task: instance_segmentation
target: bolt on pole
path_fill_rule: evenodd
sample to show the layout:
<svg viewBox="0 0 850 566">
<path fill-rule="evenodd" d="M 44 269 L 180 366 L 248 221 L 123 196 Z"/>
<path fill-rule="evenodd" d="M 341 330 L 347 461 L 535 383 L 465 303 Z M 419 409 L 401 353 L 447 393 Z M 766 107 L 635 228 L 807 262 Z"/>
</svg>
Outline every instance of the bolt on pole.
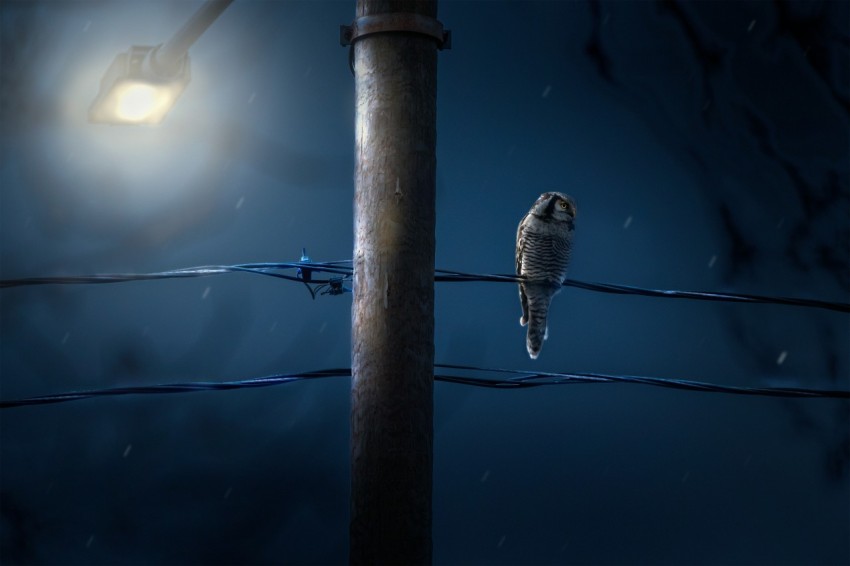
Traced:
<svg viewBox="0 0 850 566">
<path fill-rule="evenodd" d="M 389 14 L 385 26 L 353 40 L 353 62 L 356 90 L 356 159 L 354 213 L 355 240 L 352 321 L 351 491 L 350 560 L 352 564 L 430 564 L 432 556 L 431 522 L 432 514 L 434 305 L 437 41 L 417 29 L 418 22 L 436 23 L 436 1 L 358 0 L 356 14 L 361 23 Z"/>
</svg>

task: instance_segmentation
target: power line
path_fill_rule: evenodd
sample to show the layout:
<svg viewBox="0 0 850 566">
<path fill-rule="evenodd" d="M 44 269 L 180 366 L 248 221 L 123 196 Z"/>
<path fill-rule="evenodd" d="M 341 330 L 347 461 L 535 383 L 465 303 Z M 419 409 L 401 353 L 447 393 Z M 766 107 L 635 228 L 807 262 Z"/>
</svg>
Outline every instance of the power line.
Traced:
<svg viewBox="0 0 850 566">
<path fill-rule="evenodd" d="M 306 285 L 314 299 L 317 294 L 338 295 L 350 290 L 344 284 L 352 279 L 351 261 L 312 262 L 303 250 L 301 261 L 292 262 L 202 266 L 150 273 L 118 273 L 77 276 L 35 277 L 0 280 L 0 288 L 54 284 L 97 284 L 162 279 L 202 277 L 237 272 L 269 276 Z M 726 386 L 688 380 L 593 373 L 548 373 L 454 365 L 436 365 L 437 368 L 481 372 L 512 376 L 506 378 L 435 375 L 435 380 L 458 384 L 505 389 L 510 389 L 582 383 L 628 383 L 673 388 L 681 390 L 749 395 L 807 398 L 850 398 L 850 391 L 831 391 L 796 388 L 762 388 Z M 349 368 L 290 374 L 282 374 L 247 380 L 220 382 L 196 382 L 112 388 L 64 393 L 0 402 L 0 408 L 47 404 L 104 396 L 159 394 L 264 387 L 323 377 L 351 377 Z M 850 304 L 807 299 L 765 296 L 748 294 L 649 289 L 624 285 L 584 282 L 567 278 L 562 285 L 606 293 L 640 295 L 655 297 L 752 303 L 779 304 L 850 312 Z M 435 282 L 497 282 L 517 284 L 523 280 L 516 275 L 478 274 L 435 269 Z M 325 279 L 315 278 L 314 272 L 332 275 Z M 280 271 L 295 269 L 297 274 L 291 276 Z"/>
<path fill-rule="evenodd" d="M 316 294 L 339 294 L 350 290 L 343 285 L 352 279 L 351 260 L 329 262 L 316 262 L 308 261 L 273 263 L 255 263 L 202 266 L 150 273 L 119 273 L 77 276 L 33 277 L 0 280 L 0 289 L 22 286 L 57 284 L 98 284 L 160 279 L 203 277 L 238 272 L 269 276 L 288 281 L 305 283 L 314 298 Z M 653 289 L 617 284 L 589 282 L 567 279 L 562 285 L 596 292 L 654 297 L 759 304 L 773 304 L 815 308 L 850 313 L 850 303 L 846 303 L 811 299 L 738 293 Z M 435 269 L 435 282 L 480 282 L 519 283 L 522 279 L 515 275 L 467 273 L 449 270 Z M 313 273 L 326 273 L 332 276 L 322 279 L 313 278 Z M 292 269 L 297 270 L 294 276 L 279 272 Z"/>
<path fill-rule="evenodd" d="M 821 398 L 850 399 L 850 391 L 775 387 L 750 387 L 719 385 L 705 382 L 667 378 L 577 372 L 565 373 L 539 372 L 447 364 L 435 364 L 435 368 L 443 370 L 457 370 L 505 375 L 511 377 L 482 377 L 445 374 L 435 374 L 434 379 L 441 382 L 500 389 L 518 389 L 557 385 L 582 384 L 620 383 L 670 388 L 687 391 L 790 398 Z M 244 380 L 220 382 L 204 381 L 167 384 L 119 387 L 79 391 L 32 397 L 0 402 L 0 409 L 65 402 L 97 397 L 183 393 L 266 387 L 313 379 L 335 377 L 351 377 L 350 367 L 274 375 Z"/>
<path fill-rule="evenodd" d="M 723 292 L 710 292 L 651 289 L 624 285 L 581 281 L 567 278 L 562 286 L 573 287 L 598 292 L 613 294 L 637 295 L 653 297 L 688 299 L 694 300 L 770 304 L 774 304 L 815 308 L 844 312 L 850 312 L 850 303 L 844 303 L 801 298 L 769 296 L 750 294 Z M 517 276 L 509 275 L 471 274 L 466 273 L 440 270 L 435 270 L 435 281 L 476 281 L 520 283 L 521 279 Z"/>
<path fill-rule="evenodd" d="M 661 387 L 692 391 L 776 397 L 791 397 L 850 398 L 850 391 L 838 390 L 818 390 L 802 388 L 729 386 L 691 380 L 585 372 L 560 373 L 556 372 L 531 372 L 518 370 L 446 364 L 434 364 L 438 368 L 455 369 L 511 375 L 515 377 L 501 380 L 490 379 L 498 387 L 531 387 L 549 385 L 604 383 L 623 383 Z M 476 381 L 481 378 L 463 378 L 453 376 L 444 380 L 456 383 L 472 384 L 469 380 Z M 441 379 L 436 375 L 434 379 Z"/>
<path fill-rule="evenodd" d="M 204 381 L 142 386 L 130 386 L 62 393 L 0 402 L 0 409 L 34 405 L 50 404 L 97 397 L 181 393 L 218 390 L 226 390 L 265 387 L 323 377 L 335 377 L 350 376 L 350 369 L 334 370 L 330 369 L 312 372 L 304 372 L 293 374 L 281 374 L 258 378 L 237 381 L 215 382 Z"/>
<path fill-rule="evenodd" d="M 63 285 L 78 284 L 118 283 L 124 282 L 163 279 L 203 277 L 227 273 L 242 272 L 269 276 L 296 282 L 304 282 L 301 277 L 277 273 L 278 270 L 291 269 L 337 273 L 343 276 L 351 276 L 351 267 L 336 268 L 337 262 L 331 262 L 316 264 L 309 262 L 293 262 L 291 263 L 255 263 L 231 265 L 213 265 L 184 268 L 160 272 L 144 273 L 114 273 L 76 276 L 33 277 L 0 280 L 0 288 L 8 288 L 22 286 L 57 284 Z M 329 279 L 313 281 L 319 283 L 330 283 Z"/>
</svg>

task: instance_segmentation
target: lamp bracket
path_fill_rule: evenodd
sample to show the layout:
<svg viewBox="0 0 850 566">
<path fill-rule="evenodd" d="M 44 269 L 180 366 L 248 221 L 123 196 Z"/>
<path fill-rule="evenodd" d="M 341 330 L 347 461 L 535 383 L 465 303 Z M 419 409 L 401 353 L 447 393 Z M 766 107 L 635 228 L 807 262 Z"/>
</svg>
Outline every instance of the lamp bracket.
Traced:
<svg viewBox="0 0 850 566">
<path fill-rule="evenodd" d="M 369 35 L 393 32 L 410 33 L 427 36 L 435 40 L 439 50 L 451 49 L 451 31 L 443 29 L 442 23 L 433 18 L 419 14 L 398 12 L 363 16 L 354 20 L 350 26 L 340 25 L 340 45 L 345 46 L 353 45 L 357 40 Z"/>
</svg>

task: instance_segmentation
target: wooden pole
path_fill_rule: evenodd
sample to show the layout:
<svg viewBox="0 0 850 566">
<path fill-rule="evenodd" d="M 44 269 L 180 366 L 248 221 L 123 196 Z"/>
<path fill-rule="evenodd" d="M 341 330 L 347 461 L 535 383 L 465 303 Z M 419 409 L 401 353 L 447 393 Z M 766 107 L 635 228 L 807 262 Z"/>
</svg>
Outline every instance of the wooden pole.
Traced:
<svg viewBox="0 0 850 566">
<path fill-rule="evenodd" d="M 391 32 L 366 35 L 354 43 L 354 63 L 356 90 L 356 133 L 354 287 L 352 317 L 351 497 L 350 558 L 351 564 L 430 564 L 432 555 L 431 524 L 432 515 L 434 298 L 436 95 L 437 43 L 431 38 L 417 33 Z M 436 1 L 357 0 L 357 17 L 394 13 L 411 13 L 436 18 Z"/>
</svg>

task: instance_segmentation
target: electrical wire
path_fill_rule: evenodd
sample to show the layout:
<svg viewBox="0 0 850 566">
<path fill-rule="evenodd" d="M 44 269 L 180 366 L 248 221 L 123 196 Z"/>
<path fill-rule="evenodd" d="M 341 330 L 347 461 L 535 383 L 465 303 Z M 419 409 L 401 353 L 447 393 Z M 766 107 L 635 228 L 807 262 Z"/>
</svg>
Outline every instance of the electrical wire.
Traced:
<svg viewBox="0 0 850 566">
<path fill-rule="evenodd" d="M 317 295 L 339 295 L 352 290 L 344 285 L 353 278 L 351 260 L 313 263 L 302 249 L 302 262 L 250 263 L 231 265 L 210 265 L 150 273 L 119 273 L 79 276 L 37 277 L 0 280 L 0 288 L 54 284 L 97 284 L 162 279 L 200 277 L 238 272 L 268 276 L 305 284 L 314 300 Z M 718 385 L 687 380 L 594 373 L 551 373 L 437 364 L 437 368 L 512 375 L 508 378 L 488 378 L 437 374 L 435 380 L 458 384 L 507 389 L 582 383 L 630 383 L 705 392 L 751 395 L 789 397 L 850 398 L 850 391 L 831 391 L 796 388 L 761 388 Z M 199 382 L 123 387 L 64 393 L 0 402 L 0 408 L 48 404 L 104 396 L 175 393 L 271 386 L 314 378 L 351 376 L 351 369 L 335 369 L 293 374 L 281 374 L 248 380 L 221 382 Z M 850 312 L 850 304 L 808 299 L 764 296 L 748 294 L 649 289 L 623 285 L 584 282 L 567 278 L 562 285 L 598 292 L 713 301 L 778 304 Z M 522 278 L 515 275 L 481 274 L 435 269 L 435 282 L 483 282 L 522 283 Z M 334 275 L 325 279 L 313 278 L 314 272 Z M 296 269 L 296 276 L 279 272 Z"/>
<path fill-rule="evenodd" d="M 161 272 L 136 274 L 122 273 L 77 276 L 35 277 L 0 280 L 0 289 L 23 286 L 55 284 L 84 284 L 113 283 L 146 280 L 199 277 L 238 272 L 269 276 L 289 281 L 305 283 L 314 299 L 317 293 L 336 295 L 351 290 L 343 286 L 343 282 L 349 281 L 353 278 L 351 260 L 316 262 L 308 261 L 273 263 L 251 263 L 232 265 L 217 265 L 193 267 Z M 801 298 L 735 293 L 652 289 L 626 285 L 590 282 L 566 279 L 562 285 L 596 292 L 653 297 L 760 304 L 773 304 L 815 308 L 850 313 L 850 303 Z M 517 275 L 478 274 L 435 269 L 435 282 L 484 282 L 519 283 L 523 280 Z M 305 271 L 331 274 L 336 276 L 323 279 L 307 279 L 300 274 Z M 299 270 L 298 276 L 287 275 L 279 272 L 291 269 Z"/>
<path fill-rule="evenodd" d="M 850 399 L 850 391 L 775 387 L 750 387 L 719 385 L 705 382 L 678 379 L 579 372 L 575 373 L 532 372 L 517 370 L 446 364 L 435 364 L 435 368 L 443 370 L 459 370 L 512 376 L 505 378 L 467 376 L 441 373 L 434 376 L 435 381 L 464 385 L 502 389 L 517 389 L 556 385 L 577 384 L 622 383 L 670 388 L 688 391 L 720 393 L 742 395 L 794 398 L 819 398 Z M 206 381 L 140 386 L 129 386 L 70 392 L 5 401 L 0 402 L 0 409 L 50 404 L 98 397 L 182 393 L 266 387 L 313 379 L 333 377 L 351 377 L 351 368 L 338 368 L 306 372 L 274 375 L 246 380 L 218 382 Z"/>
<path fill-rule="evenodd" d="M 558 372 L 531 372 L 518 370 L 447 364 L 434 364 L 439 368 L 513 375 L 513 377 L 501 380 L 490 379 L 496 386 L 506 388 L 587 383 L 623 383 L 661 387 L 692 391 L 776 397 L 821 398 L 850 398 L 850 391 L 838 390 L 819 390 L 803 388 L 730 386 L 682 379 L 581 372 L 562 373 Z M 460 378 L 452 376 L 451 382 L 468 384 L 481 378 Z"/>
<path fill-rule="evenodd" d="M 215 382 L 204 381 L 142 386 L 129 386 L 61 393 L 0 402 L 0 409 L 34 405 L 52 404 L 96 397 L 136 395 L 164 394 L 219 390 L 226 390 L 265 387 L 277 385 L 316 378 L 350 376 L 351 372 L 347 369 L 338 370 L 331 369 L 311 372 L 305 372 L 293 374 L 283 374 L 237 381 Z"/>
<path fill-rule="evenodd" d="M 115 283 L 147 280 L 202 277 L 227 273 L 242 272 L 269 276 L 291 281 L 302 282 L 299 277 L 277 273 L 272 270 L 297 269 L 307 268 L 313 271 L 318 271 L 351 276 L 351 268 L 337 268 L 338 262 L 315 263 L 311 262 L 291 262 L 289 263 L 255 263 L 231 265 L 212 265 L 184 268 L 160 272 L 146 273 L 116 273 L 76 276 L 32 277 L 0 280 L 0 288 L 6 288 L 24 286 L 56 284 L 84 284 Z M 325 280 L 316 280 L 317 283 L 329 283 L 330 279 Z"/>
</svg>

